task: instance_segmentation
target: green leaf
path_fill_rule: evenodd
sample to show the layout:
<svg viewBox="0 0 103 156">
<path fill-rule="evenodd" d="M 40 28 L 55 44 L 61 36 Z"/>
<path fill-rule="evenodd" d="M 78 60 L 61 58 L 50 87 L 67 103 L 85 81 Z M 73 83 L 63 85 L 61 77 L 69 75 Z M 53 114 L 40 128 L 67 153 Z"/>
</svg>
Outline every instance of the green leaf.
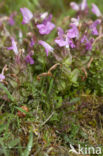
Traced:
<svg viewBox="0 0 103 156">
<path fill-rule="evenodd" d="M 71 73 L 71 81 L 74 83 L 76 83 L 79 75 L 79 70 L 78 69 L 74 69 Z"/>
<path fill-rule="evenodd" d="M 13 139 L 10 143 L 9 141 L 9 148 L 12 148 L 17 145 L 20 141 L 18 138 L 14 140 Z"/>
<path fill-rule="evenodd" d="M 80 99 L 79 97 L 75 97 L 77 98 L 73 98 L 70 102 L 71 103 L 75 103 L 81 100 Z"/>
<path fill-rule="evenodd" d="M 16 109 L 23 113 L 28 114 L 28 112 L 27 112 L 23 109 L 19 107 L 17 107 L 15 106 Z"/>
<path fill-rule="evenodd" d="M 0 133 L 1 133 L 6 130 L 7 126 L 6 124 L 2 124 L 1 126 L 0 124 Z"/>
<path fill-rule="evenodd" d="M 8 96 L 8 98 L 12 101 L 14 101 L 14 98 L 13 97 L 8 90 L 4 85 L 0 83 L 0 88 L 3 89 Z"/>
<path fill-rule="evenodd" d="M 49 90 L 48 93 L 50 93 L 52 89 L 54 80 L 52 79 L 50 82 Z"/>
<path fill-rule="evenodd" d="M 30 153 L 33 145 L 33 133 L 31 132 L 29 137 L 29 141 L 27 146 L 23 154 L 21 155 L 24 156 L 29 156 Z"/>
<path fill-rule="evenodd" d="M 7 146 L 6 148 L 1 138 L 0 143 L 1 146 L 0 151 L 0 155 L 2 153 L 6 156 L 10 156 L 9 153 L 8 149 L 7 151 Z"/>
<path fill-rule="evenodd" d="M 72 58 L 68 57 L 70 58 L 66 58 L 63 63 L 65 66 L 70 66 L 72 63 Z"/>
<path fill-rule="evenodd" d="M 55 112 L 50 120 L 51 121 L 59 121 L 58 114 Z"/>
<path fill-rule="evenodd" d="M 57 97 L 57 99 L 56 108 L 60 108 L 62 105 L 62 101 L 63 103 L 62 97 Z"/>
</svg>

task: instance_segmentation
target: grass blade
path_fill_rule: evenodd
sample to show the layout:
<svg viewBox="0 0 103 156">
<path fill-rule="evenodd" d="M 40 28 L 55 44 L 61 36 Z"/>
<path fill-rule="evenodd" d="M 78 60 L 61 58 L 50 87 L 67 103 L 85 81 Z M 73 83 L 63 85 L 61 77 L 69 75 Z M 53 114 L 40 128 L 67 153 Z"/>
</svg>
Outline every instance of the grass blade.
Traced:
<svg viewBox="0 0 103 156">
<path fill-rule="evenodd" d="M 29 156 L 30 153 L 33 145 L 33 133 L 31 132 L 29 137 L 29 141 L 27 146 L 23 154 L 21 155 L 24 156 Z"/>
<path fill-rule="evenodd" d="M 14 98 L 13 97 L 8 90 L 4 85 L 0 83 L 0 88 L 3 89 L 8 96 L 8 98 L 12 101 L 14 101 Z"/>
</svg>

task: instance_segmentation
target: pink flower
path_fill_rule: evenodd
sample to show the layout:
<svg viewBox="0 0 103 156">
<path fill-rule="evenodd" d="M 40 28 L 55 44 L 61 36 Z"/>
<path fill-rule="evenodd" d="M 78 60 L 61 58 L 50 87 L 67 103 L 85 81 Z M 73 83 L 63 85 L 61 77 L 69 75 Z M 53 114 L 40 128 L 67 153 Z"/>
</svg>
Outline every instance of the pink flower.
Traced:
<svg viewBox="0 0 103 156">
<path fill-rule="evenodd" d="M 23 19 L 22 24 L 26 24 L 30 22 L 30 21 L 33 17 L 33 15 L 31 11 L 27 8 L 20 8 L 20 10 L 23 16 Z"/>
<path fill-rule="evenodd" d="M 81 40 L 81 43 L 84 43 L 86 51 L 91 51 L 92 49 L 92 44 L 94 40 L 95 39 L 91 39 L 89 40 L 86 35 L 84 35 Z"/>
<path fill-rule="evenodd" d="M 86 46 L 86 50 L 89 51 L 93 50 L 92 49 L 92 47 L 93 39 L 91 39 L 87 41 L 85 45 Z"/>
<path fill-rule="evenodd" d="M 97 24 L 98 26 L 101 22 L 102 21 L 98 19 L 94 22 L 93 23 L 90 27 L 91 30 L 93 35 L 98 35 Z"/>
<path fill-rule="evenodd" d="M 72 40 L 70 39 L 68 39 L 69 46 L 72 48 L 75 48 L 76 47 Z"/>
<path fill-rule="evenodd" d="M 77 18 L 71 18 L 71 23 L 69 24 L 73 25 L 74 23 L 75 26 L 79 26 L 79 17 Z"/>
<path fill-rule="evenodd" d="M 60 46 L 58 47 L 63 47 L 67 45 L 68 44 L 66 40 L 61 39 L 57 38 L 56 40 L 55 38 L 55 42 Z"/>
<path fill-rule="evenodd" d="M 92 4 L 92 12 L 98 17 L 100 17 L 102 15 L 98 7 L 94 4 Z"/>
<path fill-rule="evenodd" d="M 5 78 L 4 72 L 8 70 L 7 65 L 5 65 L 2 70 L 1 74 L 0 75 L 0 82 L 2 82 Z"/>
<path fill-rule="evenodd" d="M 82 3 L 78 5 L 77 3 L 73 2 L 70 3 L 71 8 L 76 11 L 80 11 L 78 10 L 84 11 L 87 7 L 87 0 L 82 0 Z"/>
<path fill-rule="evenodd" d="M 31 38 L 30 47 L 33 47 L 35 44 L 35 42 L 33 38 Z"/>
<path fill-rule="evenodd" d="M 81 38 L 81 43 L 87 42 L 88 40 L 87 36 L 86 35 L 82 35 L 84 36 Z"/>
<path fill-rule="evenodd" d="M 73 10 L 79 11 L 79 5 L 77 3 L 73 2 L 71 2 L 70 5 Z"/>
<path fill-rule="evenodd" d="M 82 2 L 80 6 L 82 11 L 86 9 L 87 7 L 87 0 L 82 0 Z"/>
<path fill-rule="evenodd" d="M 12 27 L 15 23 L 15 22 L 13 18 L 13 16 L 10 16 L 9 21 L 9 23 Z"/>
<path fill-rule="evenodd" d="M 37 27 L 39 29 L 39 33 L 43 35 L 45 34 L 49 34 L 55 27 L 56 26 L 52 23 L 48 21 L 46 24 L 38 24 Z"/>
<path fill-rule="evenodd" d="M 13 26 L 15 23 L 14 19 L 12 18 L 16 15 L 12 14 L 11 14 L 9 18 L 9 21 L 8 21 L 11 26 Z"/>
<path fill-rule="evenodd" d="M 79 31 L 77 27 L 75 26 L 77 25 L 72 24 L 71 26 L 72 28 L 68 30 L 67 34 L 68 38 L 72 39 L 73 38 L 79 38 Z"/>
<path fill-rule="evenodd" d="M 31 58 L 31 54 L 28 54 L 25 58 L 26 63 L 31 64 L 31 65 L 34 64 L 34 61 L 32 57 Z"/>
<path fill-rule="evenodd" d="M 1 72 L 0 77 L 0 82 L 2 82 L 5 78 L 5 77 Z"/>
<path fill-rule="evenodd" d="M 66 37 L 62 28 L 58 27 L 58 36 L 55 40 L 55 42 L 60 46 L 58 47 L 63 47 L 67 45 L 68 45 L 68 43 L 66 39 Z"/>
<path fill-rule="evenodd" d="M 52 16 L 51 14 L 49 17 L 44 20 L 42 24 L 37 24 L 37 28 L 39 29 L 39 33 L 43 35 L 48 34 L 55 28 L 55 25 L 51 22 Z"/>
<path fill-rule="evenodd" d="M 53 52 L 54 49 L 47 43 L 45 41 L 39 40 L 38 43 L 44 47 L 47 55 L 47 57 L 49 53 L 52 52 Z"/>
<path fill-rule="evenodd" d="M 16 44 L 16 43 L 13 37 L 11 38 L 12 46 L 7 48 L 9 50 L 13 50 L 16 55 L 18 54 L 18 50 Z"/>
<path fill-rule="evenodd" d="M 75 48 L 75 46 L 71 38 L 69 36 L 68 38 L 68 33 L 66 34 L 64 34 L 64 30 L 63 32 L 62 28 L 59 27 L 58 30 L 58 36 L 55 40 L 55 41 L 58 45 L 60 47 L 64 47 L 69 48 L 70 45 L 71 48 Z"/>
</svg>

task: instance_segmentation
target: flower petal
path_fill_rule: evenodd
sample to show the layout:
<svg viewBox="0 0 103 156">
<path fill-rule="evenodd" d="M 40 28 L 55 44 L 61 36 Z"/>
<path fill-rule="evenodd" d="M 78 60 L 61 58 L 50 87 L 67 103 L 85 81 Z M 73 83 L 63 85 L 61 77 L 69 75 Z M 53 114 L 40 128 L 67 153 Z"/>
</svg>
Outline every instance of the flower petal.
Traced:
<svg viewBox="0 0 103 156">
<path fill-rule="evenodd" d="M 41 14 L 40 17 L 43 21 L 48 15 L 48 12 L 45 12 Z"/>
<path fill-rule="evenodd" d="M 26 24 L 30 22 L 30 21 L 33 17 L 33 15 L 31 11 L 27 8 L 20 8 L 20 10 L 23 16 L 23 19 L 22 24 Z"/>
<path fill-rule="evenodd" d="M 9 17 L 9 22 L 8 20 L 9 24 L 9 25 L 13 26 L 15 23 L 15 22 L 12 15 Z"/>
<path fill-rule="evenodd" d="M 38 43 L 44 47 L 47 55 L 48 57 L 49 52 L 53 52 L 54 49 L 47 43 L 45 41 L 39 40 Z"/>
<path fill-rule="evenodd" d="M 73 2 L 71 2 L 70 5 L 73 10 L 79 11 L 79 5 L 77 3 Z"/>
<path fill-rule="evenodd" d="M 79 32 L 77 27 L 75 26 L 77 25 L 72 24 L 71 26 L 72 28 L 68 30 L 67 34 L 68 38 L 79 38 Z"/>
<path fill-rule="evenodd" d="M 81 10 L 84 11 L 87 7 L 87 0 L 82 0 L 82 2 L 80 6 L 81 6 Z"/>
<path fill-rule="evenodd" d="M 30 54 L 28 54 L 25 58 L 26 63 L 31 64 L 31 65 L 34 64 L 34 61 Z"/>
<path fill-rule="evenodd" d="M 98 17 L 102 16 L 101 15 L 101 13 L 98 7 L 94 4 L 92 4 L 92 12 Z"/>
<path fill-rule="evenodd" d="M 93 35 L 98 35 L 97 26 L 98 25 L 101 23 L 101 20 L 98 19 L 94 22 L 93 23 L 90 27 L 91 30 Z"/>
<path fill-rule="evenodd" d="M 68 43 L 66 39 L 66 37 L 62 28 L 58 27 L 58 36 L 55 40 L 55 41 L 58 45 L 59 47 L 63 47 L 68 45 Z"/>
<path fill-rule="evenodd" d="M 2 74 L 0 74 L 0 82 L 2 82 L 5 78 L 6 77 Z"/>
<path fill-rule="evenodd" d="M 37 27 L 39 29 L 39 33 L 43 35 L 48 34 L 55 28 L 55 25 L 51 22 L 48 21 L 46 24 L 38 24 Z"/>
<path fill-rule="evenodd" d="M 13 37 L 11 38 L 12 46 L 7 48 L 9 50 L 13 50 L 16 55 L 18 54 L 18 50 L 16 44 L 16 43 Z"/>
<path fill-rule="evenodd" d="M 55 42 L 60 46 L 58 47 L 63 47 L 67 45 L 67 42 L 65 40 L 61 39 L 55 39 Z"/>
<path fill-rule="evenodd" d="M 71 18 L 71 23 L 69 24 L 73 25 L 74 23 L 75 26 L 79 26 L 79 17 L 77 18 Z"/>
</svg>

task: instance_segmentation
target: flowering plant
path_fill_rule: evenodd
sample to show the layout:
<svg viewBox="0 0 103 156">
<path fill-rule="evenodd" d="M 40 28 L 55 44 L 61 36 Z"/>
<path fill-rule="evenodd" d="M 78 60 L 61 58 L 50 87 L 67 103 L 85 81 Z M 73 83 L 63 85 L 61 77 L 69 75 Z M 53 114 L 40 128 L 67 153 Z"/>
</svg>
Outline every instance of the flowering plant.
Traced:
<svg viewBox="0 0 103 156">
<path fill-rule="evenodd" d="M 1 115 L 7 115 L 6 117 L 2 117 L 4 124 L 0 130 L 1 136 L 6 137 L 2 135 L 2 128 L 7 134 L 11 132 L 13 142 L 15 137 L 11 131 L 15 132 L 19 137 L 21 133 L 26 136 L 30 131 L 36 135 L 34 137 L 31 133 L 27 148 L 22 155 L 29 153 L 30 155 L 30 150 L 27 151 L 29 145 L 37 147 L 33 143 L 33 136 L 35 140 L 38 146 L 41 146 L 41 141 L 44 148 L 40 148 L 37 152 L 43 149 L 45 152 L 48 146 L 47 156 L 50 153 L 57 146 L 57 142 L 56 142 L 50 138 L 60 134 L 60 145 L 77 141 L 78 137 L 83 140 L 87 139 L 81 131 L 79 133 L 79 127 L 76 123 L 80 120 L 79 124 L 82 125 L 81 123 L 85 122 L 83 117 L 86 116 L 85 120 L 90 123 L 86 127 L 90 126 L 92 118 L 90 115 L 95 112 L 100 110 L 99 105 L 94 108 L 93 103 L 97 97 L 101 98 L 103 91 L 103 73 L 102 75 L 103 67 L 103 56 L 102 58 L 103 50 L 103 16 L 97 5 L 93 3 L 90 7 L 87 0 L 81 0 L 81 3 L 71 2 L 70 7 L 75 15 L 70 16 L 65 13 L 61 18 L 57 18 L 58 15 L 49 14 L 49 12 L 37 11 L 33 12 L 29 5 L 25 7 L 21 6 L 18 11 L 12 12 L 9 17 L 1 15 L 0 18 L 0 61 L 0 111 Z M 93 126 L 96 125 L 96 114 L 93 118 Z M 10 121 L 5 128 L 5 124 L 9 118 Z M 20 143 L 16 140 L 14 146 Z M 53 130 L 48 133 L 50 126 Z M 21 145 L 25 146 L 24 139 Z M 50 140 L 46 140 L 48 135 Z M 87 102 L 92 99 L 94 100 L 91 102 Z M 17 130 L 17 124 L 20 130 Z M 55 135 L 51 134 L 55 131 Z M 42 132 L 44 136 L 40 136 Z M 51 142 L 55 142 L 53 146 Z M 86 109 L 85 111 L 84 108 L 88 109 L 88 113 Z M 9 145 L 9 140 L 5 140 L 7 141 Z M 18 151 L 15 150 L 14 153 Z M 82 117 L 83 122 L 81 120 Z M 28 140 L 28 136 L 26 140 Z"/>
</svg>

